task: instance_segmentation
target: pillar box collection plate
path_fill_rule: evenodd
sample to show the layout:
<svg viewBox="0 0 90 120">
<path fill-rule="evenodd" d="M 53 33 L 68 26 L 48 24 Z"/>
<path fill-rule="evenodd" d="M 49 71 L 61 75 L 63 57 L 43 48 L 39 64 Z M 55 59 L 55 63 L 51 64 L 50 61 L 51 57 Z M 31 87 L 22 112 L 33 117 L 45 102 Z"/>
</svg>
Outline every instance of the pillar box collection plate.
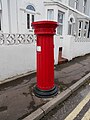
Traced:
<svg viewBox="0 0 90 120">
<path fill-rule="evenodd" d="M 58 93 L 58 90 L 54 83 L 54 42 L 53 44 L 54 35 L 56 32 L 56 30 L 55 30 L 58 25 L 57 22 L 51 21 L 39 21 L 37 22 L 33 22 L 32 25 L 34 29 L 34 32 L 37 36 L 37 82 L 35 87 L 34 88 L 34 92 L 36 96 L 45 98 L 49 97 L 54 96 Z"/>
</svg>

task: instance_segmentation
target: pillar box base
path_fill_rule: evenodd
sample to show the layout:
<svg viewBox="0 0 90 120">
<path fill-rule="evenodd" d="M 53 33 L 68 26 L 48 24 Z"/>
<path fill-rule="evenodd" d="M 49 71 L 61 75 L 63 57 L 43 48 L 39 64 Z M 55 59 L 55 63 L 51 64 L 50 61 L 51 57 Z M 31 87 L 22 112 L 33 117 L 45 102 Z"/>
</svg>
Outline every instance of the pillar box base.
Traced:
<svg viewBox="0 0 90 120">
<path fill-rule="evenodd" d="M 37 97 L 42 98 L 49 98 L 54 96 L 57 95 L 58 91 L 58 89 L 55 85 L 52 89 L 48 90 L 43 90 L 39 89 L 36 85 L 33 90 L 34 90 L 34 93 Z"/>
</svg>

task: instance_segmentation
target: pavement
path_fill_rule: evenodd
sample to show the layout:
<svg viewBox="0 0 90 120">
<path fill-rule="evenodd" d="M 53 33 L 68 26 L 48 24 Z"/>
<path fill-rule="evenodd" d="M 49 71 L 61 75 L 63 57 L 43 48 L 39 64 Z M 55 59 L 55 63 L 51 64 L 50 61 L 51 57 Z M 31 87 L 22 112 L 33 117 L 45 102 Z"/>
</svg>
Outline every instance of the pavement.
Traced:
<svg viewBox="0 0 90 120">
<path fill-rule="evenodd" d="M 86 80 L 90 78 L 90 54 L 80 57 L 78 57 L 74 59 L 71 61 L 58 65 L 55 66 L 55 71 L 54 69 L 55 77 L 55 83 L 58 87 L 59 92 L 58 95 L 52 98 L 45 99 L 39 98 L 36 97 L 33 93 L 33 87 L 36 83 L 36 73 L 32 73 L 32 74 L 21 77 L 18 78 L 10 82 L 10 81 L 6 83 L 0 85 L 0 120 L 23 120 L 21 119 L 28 120 L 34 119 L 39 119 L 46 114 L 52 109 L 59 103 L 66 99 L 69 96 L 77 89 L 83 84 L 87 81 Z M 33 116 L 27 116 L 30 115 L 34 115 L 34 117 Z M 33 117 L 33 118 L 30 119 L 30 117 Z"/>
</svg>

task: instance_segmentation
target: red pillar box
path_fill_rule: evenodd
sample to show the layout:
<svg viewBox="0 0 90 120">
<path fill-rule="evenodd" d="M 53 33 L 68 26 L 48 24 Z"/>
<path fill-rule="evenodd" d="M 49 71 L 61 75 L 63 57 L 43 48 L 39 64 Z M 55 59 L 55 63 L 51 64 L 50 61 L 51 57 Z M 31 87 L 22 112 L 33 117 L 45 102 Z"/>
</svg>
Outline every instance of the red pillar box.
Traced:
<svg viewBox="0 0 90 120">
<path fill-rule="evenodd" d="M 35 30 L 34 31 L 37 36 L 37 84 L 34 89 L 34 91 L 35 95 L 39 97 L 43 97 L 45 98 L 50 97 L 56 95 L 58 90 L 57 89 L 57 88 L 54 83 L 54 48 L 53 37 L 56 31 L 57 30 L 55 30 L 58 25 L 57 22 L 51 21 L 39 21 L 37 22 L 33 22 L 32 25 Z"/>
</svg>

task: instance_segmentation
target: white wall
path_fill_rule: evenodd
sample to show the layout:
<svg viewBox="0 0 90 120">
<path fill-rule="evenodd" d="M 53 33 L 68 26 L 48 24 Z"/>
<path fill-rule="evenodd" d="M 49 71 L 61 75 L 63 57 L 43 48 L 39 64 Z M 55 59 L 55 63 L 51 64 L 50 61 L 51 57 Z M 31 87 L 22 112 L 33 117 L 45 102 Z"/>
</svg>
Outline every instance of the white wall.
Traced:
<svg viewBox="0 0 90 120">
<path fill-rule="evenodd" d="M 9 45 L 0 45 L 0 81 L 4 80 L 8 78 L 10 78 L 14 76 L 15 76 L 31 71 L 36 70 L 36 42 L 34 42 L 30 44 L 25 44 Z M 54 64 L 57 64 L 58 62 L 58 57 L 59 47 L 63 46 L 62 45 L 62 41 L 63 39 L 61 40 L 59 35 L 55 35 L 54 38 L 55 38 L 54 41 Z"/>
<path fill-rule="evenodd" d="M 72 60 L 74 58 L 78 56 L 82 56 L 88 53 L 90 53 L 90 38 L 85 38 L 79 39 L 81 38 L 76 39 L 75 37 L 67 35 L 65 41 L 62 42 L 64 42 L 63 45 L 62 57 L 69 59 L 67 60 Z"/>
<path fill-rule="evenodd" d="M 8 31 L 9 33 L 9 15 L 8 10 L 9 12 L 8 7 L 8 1 L 7 0 L 2 0 L 1 2 L 3 11 L 2 9 L 2 30 L 7 33 Z"/>
<path fill-rule="evenodd" d="M 66 5 L 70 4 L 69 3 L 69 0 L 62 0 L 62 2 Z"/>
<path fill-rule="evenodd" d="M 36 50 L 35 43 L 33 43 L 31 44 L 14 45 L 4 45 L 0 46 L 0 81 L 4 80 L 4 79 L 8 78 L 24 73 L 31 71 L 36 69 L 35 63 L 36 57 Z"/>
<path fill-rule="evenodd" d="M 10 0 L 8 1 L 9 5 L 9 19 L 10 31 L 8 32 L 13 33 L 17 33 L 18 32 L 17 29 L 18 26 L 17 21 L 18 23 L 17 18 L 17 13 L 18 15 L 17 8 L 17 0 Z"/>
</svg>

